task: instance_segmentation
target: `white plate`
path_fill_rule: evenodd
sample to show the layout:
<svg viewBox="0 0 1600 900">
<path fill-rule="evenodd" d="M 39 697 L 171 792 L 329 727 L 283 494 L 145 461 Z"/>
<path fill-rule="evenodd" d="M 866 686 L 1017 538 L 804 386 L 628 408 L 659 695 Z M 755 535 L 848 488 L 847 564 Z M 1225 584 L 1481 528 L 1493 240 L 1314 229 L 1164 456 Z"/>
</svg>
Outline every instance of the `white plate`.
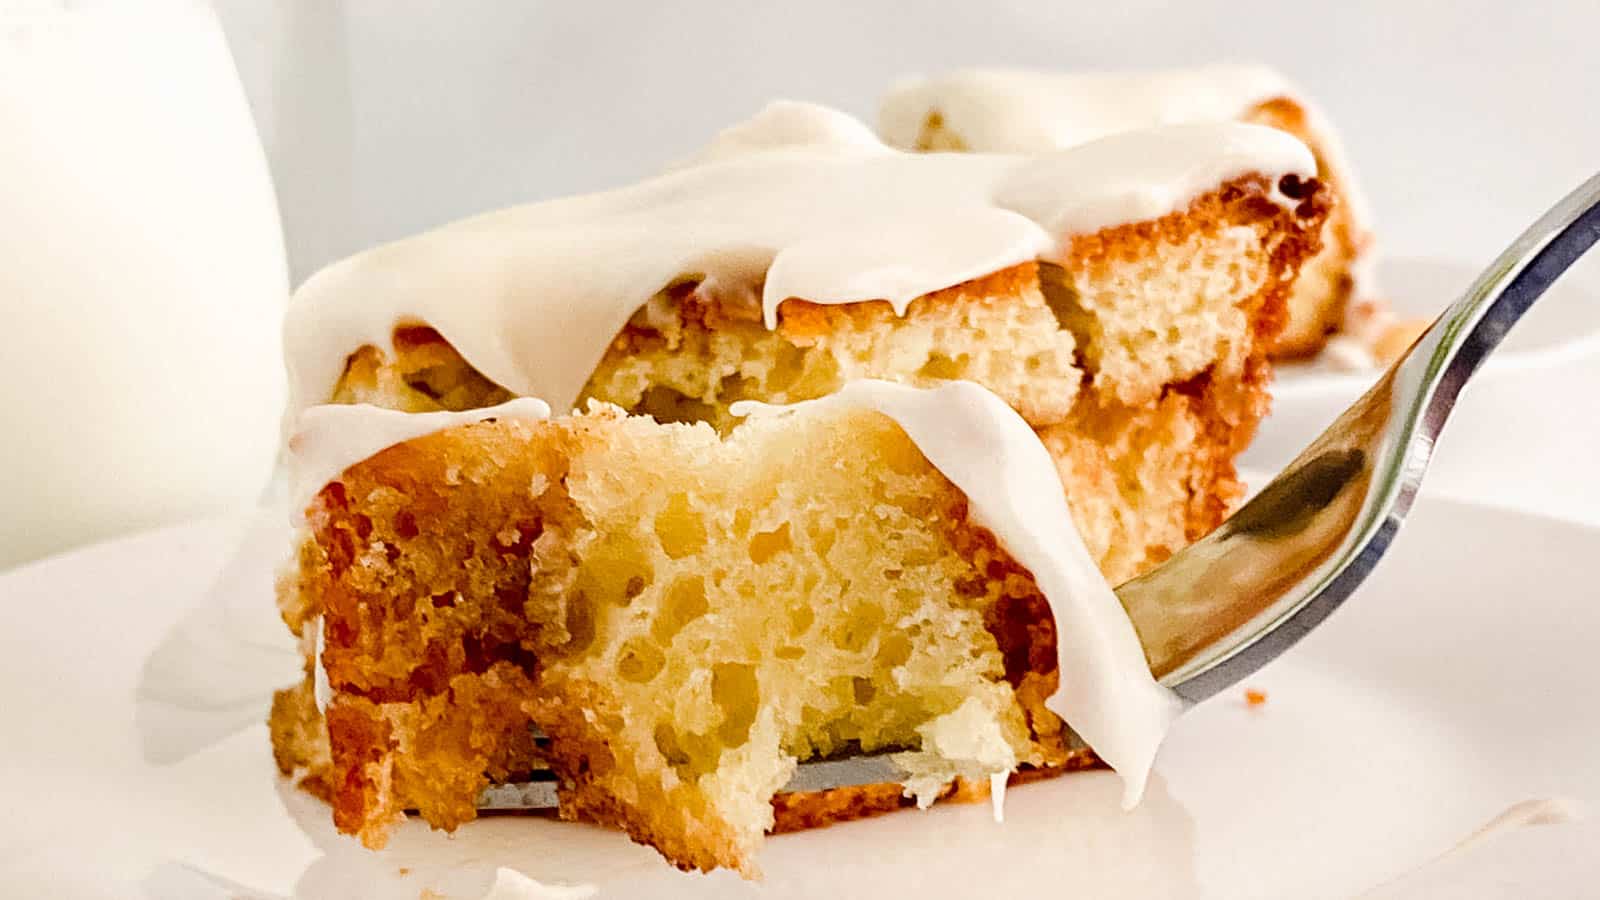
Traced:
<svg viewBox="0 0 1600 900">
<path fill-rule="evenodd" d="M 1592 652 L 1600 627 L 1592 570 L 1600 533 L 1550 520 L 1433 499 L 1422 503 L 1374 580 L 1325 626 L 1252 682 L 1269 693 L 1264 707 L 1248 708 L 1237 690 L 1214 699 L 1180 722 L 1163 749 L 1148 798 L 1130 814 L 1118 810 L 1118 783 L 1108 772 L 1083 773 L 1011 790 L 1004 825 L 992 822 L 986 806 L 947 806 L 771 839 L 763 853 L 764 885 L 671 871 L 654 853 L 601 829 L 521 817 L 479 820 L 450 837 L 408 821 L 385 852 L 374 855 L 332 832 L 326 807 L 282 783 L 273 770 L 257 692 L 289 658 L 271 644 L 228 643 L 271 619 L 253 607 L 265 594 L 247 567 L 235 572 L 235 622 L 213 606 L 184 619 L 248 525 L 242 518 L 204 522 L 109 543 L 0 576 L 6 623 L 1 658 L 6 734 L 0 745 L 0 884 L 8 896 L 210 898 L 482 897 L 588 896 L 585 890 L 536 892 L 527 881 L 598 886 L 599 896 L 844 897 L 848 896 L 1345 897 L 1374 889 L 1378 896 L 1579 896 L 1600 880 L 1600 831 L 1584 822 L 1501 829 L 1456 852 L 1450 849 L 1507 809 L 1600 809 L 1600 705 L 1591 702 Z M 140 688 L 153 648 L 175 635 L 193 651 L 166 656 Z M 156 694 L 206 700 L 204 709 L 179 710 L 150 701 Z"/>
<path fill-rule="evenodd" d="M 1518 324 L 1486 366 L 1488 371 L 1499 372 L 1552 365 L 1600 348 L 1600 306 L 1595 305 L 1592 266 L 1576 268 L 1549 288 L 1548 293 Z M 1379 293 L 1400 317 L 1434 318 L 1463 294 L 1482 270 L 1482 265 L 1434 259 L 1401 258 L 1380 260 L 1377 271 Z M 1279 364 L 1275 394 L 1291 402 L 1306 395 L 1343 386 L 1370 386 L 1376 373 L 1342 371 L 1314 362 Z"/>
<path fill-rule="evenodd" d="M 1547 295 L 1523 318 L 1473 381 L 1472 392 L 1496 391 L 1513 397 L 1512 408 L 1529 403 L 1548 402 L 1553 392 L 1528 387 L 1539 376 L 1600 353 L 1600 294 L 1594 265 L 1581 264 L 1550 288 Z M 1273 407 L 1242 462 L 1250 467 L 1273 471 L 1281 469 L 1373 383 L 1380 372 L 1338 371 L 1321 362 L 1278 364 L 1273 389 Z M 1456 300 L 1479 274 L 1481 265 L 1424 259 L 1384 259 L 1377 268 L 1380 292 L 1401 316 L 1433 318 Z M 1462 477 L 1481 476 L 1492 459 L 1484 454 L 1462 454 Z M 1560 422 L 1559 409 L 1547 421 Z M 1542 415 L 1543 407 L 1529 411 Z"/>
</svg>

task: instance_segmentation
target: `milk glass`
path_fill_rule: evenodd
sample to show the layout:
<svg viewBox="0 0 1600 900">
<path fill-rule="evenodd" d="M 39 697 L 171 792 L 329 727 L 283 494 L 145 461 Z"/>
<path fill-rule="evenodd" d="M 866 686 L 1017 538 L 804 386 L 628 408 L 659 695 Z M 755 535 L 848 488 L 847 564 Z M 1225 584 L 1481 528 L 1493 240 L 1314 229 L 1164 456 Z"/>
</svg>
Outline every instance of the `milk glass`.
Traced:
<svg viewBox="0 0 1600 900">
<path fill-rule="evenodd" d="M 0 2 L 0 568 L 125 531 L 247 503 L 260 493 L 271 471 L 284 399 L 279 332 L 288 279 L 278 216 L 266 162 L 226 43 L 209 5 L 191 0 Z"/>
</svg>

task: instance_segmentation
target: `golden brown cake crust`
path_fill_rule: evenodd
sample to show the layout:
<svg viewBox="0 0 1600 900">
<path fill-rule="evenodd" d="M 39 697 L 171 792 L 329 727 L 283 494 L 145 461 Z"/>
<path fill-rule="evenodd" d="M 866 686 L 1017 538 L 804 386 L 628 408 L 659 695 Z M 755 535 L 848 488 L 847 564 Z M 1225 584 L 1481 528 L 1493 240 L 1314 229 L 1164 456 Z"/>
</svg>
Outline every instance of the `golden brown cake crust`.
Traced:
<svg viewBox="0 0 1600 900">
<path fill-rule="evenodd" d="M 733 400 L 751 397 L 785 402 L 829 393 L 845 378 L 867 374 L 915 383 L 964 376 L 989 386 L 1024 413 L 1056 460 L 1075 516 L 1094 557 L 1114 582 L 1142 572 L 1220 523 L 1240 492 L 1232 464 L 1267 408 L 1268 346 L 1284 322 L 1286 297 L 1299 266 L 1316 251 L 1328 196 L 1314 181 L 1276 185 L 1301 202 L 1289 210 L 1266 197 L 1273 185 L 1248 176 L 1201 198 L 1183 213 L 1072 239 L 1055 262 L 1026 264 L 920 298 L 899 318 L 882 302 L 829 307 L 789 300 L 774 334 L 761 327 L 749 298 L 679 287 L 620 334 L 590 384 L 589 393 L 649 413 L 648 386 L 669 385 L 691 417 L 715 420 Z M 753 870 L 748 824 L 686 811 L 689 795 L 627 796 L 636 776 L 608 739 L 621 712 L 597 681 L 551 679 L 549 660 L 568 660 L 595 639 L 593 619 L 543 583 L 591 551 L 551 543 L 546 535 L 569 532 L 583 519 L 566 491 L 574 459 L 631 442 L 622 436 L 649 423 L 604 413 L 546 423 L 497 422 L 451 430 L 398 445 L 348 470 L 318 495 L 297 570 L 282 589 L 285 620 L 299 632 L 321 615 L 327 634 L 326 668 L 336 693 L 322 729 L 307 683 L 278 697 L 271 729 L 280 769 L 304 774 L 332 799 L 338 826 L 379 847 L 393 821 L 410 807 L 441 828 L 471 819 L 478 790 L 548 763 L 563 777 L 562 815 L 617 825 L 685 867 Z M 1055 687 L 1053 622 L 1030 577 L 979 529 L 947 526 L 943 539 L 984 576 L 972 580 L 1003 681 L 1010 686 L 1026 736 L 1026 762 L 1045 774 L 1091 765 L 1093 755 L 1067 747 L 1059 720 L 1042 705 Z M 355 352 L 333 399 L 413 410 L 483 406 L 505 397 L 427 328 L 397 334 L 395 360 L 367 348 Z M 765 828 L 806 827 L 900 807 L 899 786 L 868 786 L 774 799 Z M 965 523 L 965 499 L 949 488 L 923 491 L 937 522 Z M 975 365 L 929 334 L 976 353 L 973 335 L 990 335 L 992 356 Z M 702 384 L 668 370 L 674 362 L 717 376 Z M 1184 327 L 1149 333 L 1141 318 L 1184 322 Z M 531 723 L 558 740 L 541 750 L 528 735 Z M 651 464 L 618 455 L 612 464 L 632 473 Z"/>
<path fill-rule="evenodd" d="M 772 799 L 776 821 L 770 833 L 780 834 L 833 825 L 916 807 L 916 799 L 906 796 L 899 784 L 872 784 L 811 792 L 781 792 Z M 1030 766 L 1012 773 L 1008 780 L 1008 786 L 1024 784 L 1105 765 L 1087 748 L 1075 748 L 1058 764 L 1046 766 Z M 990 786 L 986 783 L 958 779 L 945 787 L 940 796 L 940 802 L 979 802 L 989 798 Z"/>
<path fill-rule="evenodd" d="M 270 717 L 275 760 L 282 774 L 295 779 L 297 785 L 325 802 L 332 802 L 332 790 L 327 780 L 331 773 L 326 757 L 326 731 L 312 699 L 310 681 L 277 693 Z M 807 792 L 778 791 L 771 801 L 775 818 L 769 833 L 780 834 L 844 823 L 915 807 L 916 799 L 906 796 L 900 784 L 878 783 Z M 1090 748 L 1078 746 L 1062 750 L 1057 764 L 1024 767 L 1012 774 L 1007 783 L 1012 786 L 1104 766 Z M 989 784 L 980 782 L 953 782 L 941 793 L 940 802 L 977 802 L 988 798 Z M 614 822 L 618 818 L 614 811 L 588 818 L 578 807 L 570 807 L 562 813 L 569 818 L 602 824 Z M 527 771 L 544 763 L 532 755 L 513 764 L 511 771 Z"/>
<path fill-rule="evenodd" d="M 1286 319 L 1272 357 L 1285 360 L 1309 357 L 1320 351 L 1330 336 L 1342 329 L 1350 302 L 1369 298 L 1356 297 L 1358 262 L 1371 248 L 1373 237 L 1358 217 L 1350 173 L 1342 169 L 1329 135 L 1315 128 L 1307 108 L 1291 96 L 1276 96 L 1257 103 L 1239 115 L 1239 121 L 1270 126 L 1294 135 L 1309 147 L 1317 163 L 1317 179 L 1325 185 L 1329 210 L 1320 250 L 1305 262 L 1287 304 Z M 969 152 L 973 150 L 961 134 L 952 129 L 938 110 L 928 111 L 913 147 L 919 151 Z"/>
<path fill-rule="evenodd" d="M 614 774 L 633 763 L 619 755 L 612 721 L 632 715 L 601 682 L 572 676 L 565 663 L 604 641 L 593 599 L 568 591 L 552 607 L 529 580 L 550 548 L 539 540 L 570 526 L 572 499 L 561 494 L 579 466 L 608 463 L 627 442 L 648 434 L 658 458 L 679 442 L 705 441 L 698 431 L 668 432 L 650 423 L 603 412 L 549 423 L 494 422 L 438 433 L 391 448 L 350 469 L 320 493 L 312 508 L 299 581 L 285 594 L 286 618 L 304 623 L 321 616 L 327 641 L 323 659 L 335 695 L 325 715 L 331 754 L 325 771 L 315 768 L 314 710 L 306 686 L 279 696 L 272 724 L 280 767 L 292 772 L 305 767 L 331 790 L 336 825 L 378 847 L 403 809 L 415 807 L 435 826 L 451 828 L 475 816 L 473 801 L 482 788 L 543 762 L 562 776 L 562 815 L 618 826 L 683 867 L 752 870 L 747 838 L 721 829 L 717 816 L 675 819 L 673 792 L 653 800 L 619 794 Z M 992 643 L 993 675 L 1016 704 L 1019 726 L 1030 732 L 1025 759 L 1039 766 L 1084 758 L 1066 751 L 1060 720 L 1042 706 L 1055 685 L 1053 624 L 1032 580 L 987 533 L 966 523 L 966 499 L 922 460 L 893 461 L 909 441 L 891 425 L 872 441 L 858 430 L 861 458 L 878 467 L 909 466 L 918 480 L 913 502 L 940 510 L 926 521 L 940 534 L 960 591 L 969 593 Z M 789 797 L 779 805 L 785 816 L 842 817 L 878 808 L 867 789 L 861 799 Z M 553 740 L 543 750 L 522 739 L 532 724 Z M 475 459 L 490 460 L 476 471 L 461 468 Z M 527 484 L 549 485 L 530 495 Z M 675 802 L 695 802 L 691 791 Z"/>
<path fill-rule="evenodd" d="M 1306 108 L 1291 97 L 1275 97 L 1257 105 L 1240 117 L 1244 121 L 1271 126 L 1295 135 L 1309 146 L 1317 163 L 1318 178 L 1328 186 L 1330 210 L 1322 234 L 1322 248 L 1305 263 L 1290 296 L 1285 327 L 1277 340 L 1273 353 L 1276 359 L 1306 358 L 1319 352 L 1331 336 L 1341 330 L 1358 286 L 1355 272 L 1359 259 L 1371 249 L 1373 237 L 1356 216 L 1356 201 L 1350 196 L 1351 174 L 1339 170 L 1323 138 L 1311 126 Z"/>
<path fill-rule="evenodd" d="M 830 393 L 851 377 L 876 377 L 927 385 L 945 377 L 974 379 L 999 395 L 1033 424 L 1059 461 L 1065 485 L 1088 492 L 1073 505 L 1086 541 L 1114 583 L 1132 577 L 1217 525 L 1242 493 L 1232 462 L 1268 408 L 1269 348 L 1284 325 L 1295 274 L 1319 250 L 1323 222 L 1333 204 L 1326 189 L 1313 182 L 1285 182 L 1301 200 L 1292 210 L 1270 200 L 1264 179 L 1246 176 L 1202 197 L 1184 212 L 1073 239 L 1055 263 L 1026 263 L 916 299 L 902 318 L 881 301 L 837 306 L 790 300 L 782 305 L 776 333 L 762 327 L 758 294 L 705 290 L 692 281 L 676 285 L 652 302 L 615 338 L 585 394 L 664 421 L 710 421 L 724 431 L 735 421 L 726 408 L 740 398 L 789 403 Z M 335 402 L 366 402 L 417 411 L 491 405 L 510 396 L 475 372 L 431 329 L 406 329 L 396 333 L 397 358 L 388 361 L 370 346 L 353 355 Z M 1177 340 L 1155 339 L 1148 322 L 1167 322 Z M 1220 272 L 1225 290 L 1205 290 Z"/>
</svg>

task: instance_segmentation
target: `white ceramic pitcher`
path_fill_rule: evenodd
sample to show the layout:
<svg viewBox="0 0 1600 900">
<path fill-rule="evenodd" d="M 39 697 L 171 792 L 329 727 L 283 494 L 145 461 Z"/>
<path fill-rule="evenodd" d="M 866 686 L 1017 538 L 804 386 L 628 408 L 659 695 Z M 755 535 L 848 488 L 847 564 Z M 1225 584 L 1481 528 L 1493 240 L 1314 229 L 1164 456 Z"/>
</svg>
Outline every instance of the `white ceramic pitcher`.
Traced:
<svg viewBox="0 0 1600 900">
<path fill-rule="evenodd" d="M 97 538 L 254 500 L 271 472 L 284 396 L 279 333 L 287 279 L 279 217 L 265 160 L 231 57 L 210 6 L 198 0 L 0 2 L 0 568 Z"/>
</svg>

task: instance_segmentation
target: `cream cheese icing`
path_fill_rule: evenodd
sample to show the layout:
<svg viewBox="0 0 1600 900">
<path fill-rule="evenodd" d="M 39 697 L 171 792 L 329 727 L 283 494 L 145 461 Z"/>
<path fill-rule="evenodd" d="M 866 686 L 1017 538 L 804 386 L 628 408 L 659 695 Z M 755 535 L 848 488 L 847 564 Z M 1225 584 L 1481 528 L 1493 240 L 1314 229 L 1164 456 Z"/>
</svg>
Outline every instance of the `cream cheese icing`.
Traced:
<svg viewBox="0 0 1600 900">
<path fill-rule="evenodd" d="M 1008 773 L 993 773 L 990 777 L 990 792 L 991 812 L 994 822 L 1001 825 L 1004 821 L 1005 794 L 1008 786 Z"/>
<path fill-rule="evenodd" d="M 1092 559 L 1072 519 L 1053 459 L 1028 423 L 1000 398 L 978 384 L 957 380 L 932 388 L 917 388 L 884 381 L 864 380 L 849 383 L 829 397 L 781 407 L 745 401 L 733 405 L 736 415 L 776 415 L 825 405 L 873 409 L 897 422 L 932 464 L 968 497 L 972 520 L 992 532 L 1003 547 L 1031 572 L 1056 622 L 1059 686 L 1045 704 L 1064 719 L 1124 780 L 1124 807 L 1133 806 L 1142 795 L 1156 752 L 1170 725 L 1187 708 L 1183 700 L 1154 680 L 1131 620 Z"/>
<path fill-rule="evenodd" d="M 1157 750 L 1170 724 L 1186 709 L 1182 700 L 1154 680 L 1129 617 L 1094 563 L 1072 519 L 1052 457 L 1027 422 L 998 396 L 974 382 L 955 381 L 927 389 L 884 381 L 864 380 L 849 383 L 829 397 L 781 407 L 747 401 L 733 405 L 736 415 L 781 415 L 830 405 L 876 410 L 897 422 L 932 464 L 967 496 L 973 521 L 992 532 L 1003 547 L 1033 574 L 1056 623 L 1060 687 L 1046 702 L 1124 779 L 1124 806 L 1134 805 L 1142 795 Z M 291 457 L 301 495 L 321 477 L 325 483 L 353 464 L 393 444 L 445 428 L 498 417 L 545 418 L 549 412 L 545 403 L 525 399 L 470 412 L 409 414 L 365 406 L 320 405 L 304 412 Z M 319 708 L 325 709 L 331 695 L 321 663 L 321 628 L 316 626 L 315 693 Z"/>
<path fill-rule="evenodd" d="M 325 649 L 325 633 L 321 616 L 318 616 L 308 624 L 313 634 L 313 664 L 312 669 L 314 702 L 318 711 L 325 714 L 333 698 L 333 691 L 329 676 L 323 664 Z"/>
<path fill-rule="evenodd" d="M 453 427 L 502 418 L 541 420 L 550 417 L 549 405 L 535 398 L 516 398 L 503 404 L 460 412 L 407 413 L 366 404 L 320 404 L 300 412 L 289 441 L 287 458 L 291 519 L 297 523 L 316 494 L 349 467 L 397 444 Z M 313 696 L 318 709 L 325 712 L 334 694 L 322 661 L 325 639 L 320 617 L 308 624 L 313 636 Z"/>
<path fill-rule="evenodd" d="M 1263 65 L 1227 64 L 1184 69 L 1137 72 L 1060 72 L 1005 69 L 966 69 L 935 77 L 905 79 L 893 85 L 880 106 L 879 133 L 892 147 L 913 148 L 931 112 L 935 112 L 973 151 L 1022 153 L 1074 146 L 1115 134 L 1160 125 L 1233 120 L 1265 100 L 1288 96 L 1301 103 L 1300 94 L 1280 73 Z"/>
<path fill-rule="evenodd" d="M 1282 176 L 1312 177 L 1317 167 L 1306 145 L 1278 130 L 1233 122 L 1183 124 L 1117 134 L 1072 149 L 1032 155 L 923 155 L 895 151 L 844 114 L 809 104 L 779 103 L 722 135 L 675 170 L 628 188 L 492 212 L 372 250 L 324 269 L 303 286 L 292 303 L 285 330 L 291 385 L 291 500 L 298 511 L 345 468 L 390 446 L 440 429 L 496 417 L 545 418 L 551 407 L 570 408 L 613 337 L 654 293 L 687 276 L 717 287 L 760 286 L 765 320 L 772 327 L 786 298 L 833 304 L 887 299 L 901 314 L 914 297 L 1054 253 L 1075 235 L 1175 212 L 1226 181 L 1252 173 L 1268 177 L 1274 201 L 1292 205 L 1275 187 Z M 1128 805 L 1140 797 L 1159 743 L 1183 703 L 1153 680 L 1131 622 L 1095 566 L 1072 522 L 1053 461 L 1028 424 L 989 390 L 965 381 L 920 390 L 885 382 L 857 382 L 819 403 L 848 403 L 873 408 L 897 421 L 935 466 L 969 496 L 973 516 L 1033 573 L 1056 618 L 1062 685 L 1048 703 L 1123 777 Z M 351 351 L 368 344 L 389 351 L 396 326 L 418 323 L 433 327 L 483 375 L 524 399 L 465 413 L 408 414 L 366 406 L 325 405 Z M 318 683 L 318 704 L 326 703 L 326 682 Z"/>
<path fill-rule="evenodd" d="M 543 420 L 550 416 L 550 406 L 540 399 L 522 397 L 494 406 L 459 412 L 408 413 L 365 404 L 320 404 L 301 411 L 288 441 L 288 463 L 290 506 L 293 516 L 299 517 L 318 492 L 351 465 L 371 457 L 389 447 L 448 428 L 500 418 Z"/>
<path fill-rule="evenodd" d="M 1129 131 L 1182 123 L 1231 122 L 1271 99 L 1288 98 L 1305 113 L 1306 129 L 1322 155 L 1323 166 L 1337 182 L 1351 221 L 1364 235 L 1372 213 L 1351 171 L 1339 136 L 1322 110 L 1277 70 L 1257 64 L 1216 64 L 1185 69 L 1150 70 L 1146 72 L 1057 72 L 1017 69 L 965 69 L 929 78 L 905 78 L 891 87 L 878 108 L 878 133 L 889 146 L 913 149 L 932 115 L 970 151 L 988 154 L 1026 154 L 1078 146 Z M 1355 299 L 1374 295 L 1373 255 L 1365 250 L 1349 265 Z M 1357 339 L 1332 346 L 1336 366 L 1360 365 L 1360 356 L 1370 357 L 1375 340 Z"/>
<path fill-rule="evenodd" d="M 1316 163 L 1303 143 L 1278 130 L 1232 122 L 1181 125 L 1117 134 L 1079 148 L 1024 156 L 912 154 L 891 149 L 845 114 L 810 104 L 778 103 L 724 134 L 682 167 L 630 187 L 503 210 L 463 221 L 357 255 L 320 271 L 296 293 L 286 323 L 292 414 L 328 398 L 351 352 L 366 344 L 389 350 L 395 326 L 420 322 L 438 330 L 480 373 L 515 394 L 544 398 L 559 410 L 570 408 L 613 337 L 654 293 L 687 276 L 710 284 L 760 286 L 768 324 L 789 297 L 827 304 L 886 299 L 902 310 L 916 296 L 1049 254 L 1076 235 L 1172 212 L 1230 179 L 1257 172 L 1271 180 L 1275 200 L 1280 176 L 1314 176 Z"/>
<path fill-rule="evenodd" d="M 1369 205 L 1352 176 L 1340 138 L 1321 109 L 1281 73 L 1266 65 L 1231 63 L 1180 69 L 1120 72 L 1072 72 L 986 68 L 964 69 L 933 77 L 904 78 L 891 87 L 880 104 L 878 130 L 887 145 L 914 149 L 932 113 L 971 151 L 983 153 L 1034 153 L 1078 146 L 1124 132 L 1177 124 L 1233 121 L 1267 101 L 1286 97 L 1300 107 L 1328 170 L 1338 179 L 1343 201 L 1355 222 L 1363 226 L 1371 220 Z M 1369 294 L 1372 287 L 1371 254 L 1364 254 L 1352 265 L 1357 297 Z"/>
</svg>

